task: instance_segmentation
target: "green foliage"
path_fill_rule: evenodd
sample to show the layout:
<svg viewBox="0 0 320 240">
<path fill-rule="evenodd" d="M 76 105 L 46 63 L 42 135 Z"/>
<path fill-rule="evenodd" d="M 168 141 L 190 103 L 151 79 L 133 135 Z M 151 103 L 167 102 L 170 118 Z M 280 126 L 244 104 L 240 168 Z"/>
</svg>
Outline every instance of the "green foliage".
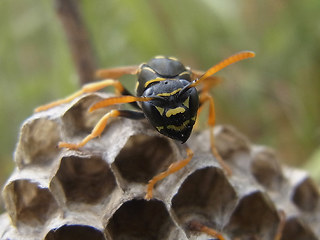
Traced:
<svg viewBox="0 0 320 240">
<path fill-rule="evenodd" d="M 287 2 L 274 0 L 264 1 L 234 1 L 204 0 L 200 1 L 184 0 L 173 1 L 169 0 L 102 0 L 94 1 L 85 0 L 79 1 L 84 18 L 90 34 L 100 67 L 139 64 L 158 54 L 174 55 L 193 68 L 204 70 L 226 57 L 241 50 L 254 50 L 258 57 L 227 68 L 219 73 L 225 80 L 222 85 L 213 90 L 216 103 L 218 123 L 234 125 L 250 137 L 253 142 L 275 147 L 284 161 L 296 165 L 304 165 L 309 157 L 319 146 L 320 69 L 318 65 L 320 58 L 320 41 L 319 21 L 320 1 L 316 0 L 299 1 L 295 0 Z M 0 162 L 2 166 L 0 174 L 3 180 L 8 173 L 3 170 L 9 168 L 18 133 L 19 126 L 24 119 L 32 114 L 34 108 L 49 101 L 68 95 L 78 88 L 76 74 L 63 30 L 55 13 L 54 1 L 37 1 L 33 0 L 15 1 L 3 0 L 0 4 L 0 30 L 1 34 L 0 51 L 0 128 L 2 136 L 0 142 Z M 133 89 L 134 79 L 124 83 Z M 314 166 L 319 167 L 319 163 Z"/>
</svg>

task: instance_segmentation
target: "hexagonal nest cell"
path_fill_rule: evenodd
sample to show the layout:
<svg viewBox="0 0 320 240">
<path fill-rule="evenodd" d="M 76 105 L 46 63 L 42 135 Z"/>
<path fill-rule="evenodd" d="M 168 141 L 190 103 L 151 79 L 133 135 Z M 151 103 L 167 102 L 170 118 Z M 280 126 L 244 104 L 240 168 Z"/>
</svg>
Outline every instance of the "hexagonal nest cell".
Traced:
<svg viewBox="0 0 320 240">
<path fill-rule="evenodd" d="M 45 240 L 68 240 L 72 239 L 85 240 L 91 239 L 89 240 L 104 240 L 105 238 L 103 233 L 97 229 L 94 228 L 94 227 L 82 225 L 63 225 L 63 226 L 57 229 L 53 229 L 46 235 Z"/>
<path fill-rule="evenodd" d="M 169 236 L 173 237 L 176 227 L 167 210 L 163 202 L 154 200 L 148 201 L 135 199 L 124 203 L 114 214 L 110 220 L 108 225 L 107 230 L 112 238 L 117 240 L 122 239 L 142 240 L 153 239 L 168 239 Z"/>
<path fill-rule="evenodd" d="M 155 198 L 149 201 L 144 200 L 148 182 L 151 178 L 167 169 L 170 164 L 181 160 L 187 155 L 183 145 L 156 132 L 146 120 L 113 119 L 99 138 L 94 139 L 87 145 L 77 150 L 56 149 L 59 140 L 76 142 L 89 133 L 100 117 L 111 109 L 106 109 L 90 114 L 87 110 L 95 102 L 111 95 L 100 93 L 84 95 L 69 103 L 33 115 L 23 123 L 15 154 L 15 160 L 17 167 L 4 186 L 3 197 L 7 212 L 0 216 L 0 239 L 43 239 L 48 240 L 77 239 L 170 239 L 174 240 L 215 239 L 213 229 L 219 232 L 225 240 L 239 240 L 256 239 L 261 240 L 320 239 L 320 199 L 319 188 L 305 172 L 282 166 L 273 151 L 265 147 L 252 145 L 248 139 L 231 126 L 217 126 L 214 131 L 217 148 L 233 172 L 232 176 L 227 176 L 210 151 L 209 130 L 192 134 L 187 143 L 195 154 L 187 166 L 158 182 L 153 191 Z"/>
<path fill-rule="evenodd" d="M 53 196 L 50 192 L 49 189 L 35 182 L 31 179 L 18 179 L 11 182 L 7 185 L 5 187 L 3 194 L 8 212 L 14 224 L 17 225 L 21 223 L 35 227 L 44 223 L 51 218 L 53 213 L 57 210 L 58 206 Z"/>
<path fill-rule="evenodd" d="M 231 217 L 227 227 L 228 231 L 235 237 L 246 238 L 250 237 L 254 237 L 258 239 L 272 239 L 276 236 L 276 231 L 280 221 L 275 207 L 267 195 L 259 191 L 255 191 L 241 198 Z"/>
<path fill-rule="evenodd" d="M 320 201 L 320 193 L 319 189 L 315 183 L 313 182 L 311 178 L 307 177 L 308 178 L 303 179 L 294 189 L 292 196 L 292 199 L 296 206 L 303 211 L 309 212 L 316 211 L 319 209 Z"/>
<path fill-rule="evenodd" d="M 252 156 L 253 158 L 251 164 L 251 170 L 253 175 L 260 184 L 267 188 L 271 190 L 273 189 L 278 190 L 281 188 L 284 178 L 280 164 L 278 160 L 274 151 L 268 148 L 259 146 L 259 147 L 255 146 L 252 150 Z"/>
<path fill-rule="evenodd" d="M 163 137 L 142 135 L 135 135 L 130 137 L 125 146 L 121 150 L 116 158 L 114 163 L 119 172 L 123 178 L 130 182 L 146 183 L 154 176 L 158 173 L 163 171 L 168 168 L 169 165 L 175 161 L 174 152 L 170 145 L 169 140 Z"/>
<path fill-rule="evenodd" d="M 15 160 L 19 168 L 23 168 L 25 166 L 29 166 L 32 164 L 38 165 L 42 164 L 43 165 L 47 164 L 55 158 L 58 154 L 60 150 L 56 147 L 60 139 L 59 128 L 58 123 L 54 120 L 45 117 L 41 118 L 36 117 L 27 120 L 21 129 L 20 137 L 17 148 L 15 152 Z"/>
<path fill-rule="evenodd" d="M 81 98 L 76 100 L 72 106 L 63 114 L 61 118 L 62 122 L 61 126 L 64 137 L 70 139 L 77 137 L 82 137 L 90 133 L 92 129 L 102 116 L 110 110 L 116 108 L 113 106 L 97 110 L 93 112 L 89 112 L 89 108 L 96 102 L 103 99 L 106 95 L 102 95 L 99 93 L 95 93 L 93 94 L 86 94 Z M 108 97 L 112 96 L 110 93 L 106 96 Z"/>
<path fill-rule="evenodd" d="M 227 220 L 235 206 L 237 199 L 236 193 L 228 181 L 222 170 L 214 167 L 205 167 L 207 168 L 200 169 L 189 175 L 187 179 L 182 184 L 178 192 L 174 197 L 172 201 L 172 209 L 179 219 L 180 222 L 184 224 L 186 231 L 188 231 L 187 227 L 189 222 L 195 220 L 204 221 L 212 226 L 219 227 L 223 226 Z"/>
<path fill-rule="evenodd" d="M 67 203 L 72 203 L 81 202 L 85 203 L 92 204 L 96 203 L 108 197 L 116 186 L 115 178 L 108 165 L 102 158 L 98 156 L 82 157 L 75 155 L 69 155 L 71 156 L 66 156 L 61 159 L 60 166 L 55 176 L 55 180 L 59 182 L 65 194 Z"/>
</svg>

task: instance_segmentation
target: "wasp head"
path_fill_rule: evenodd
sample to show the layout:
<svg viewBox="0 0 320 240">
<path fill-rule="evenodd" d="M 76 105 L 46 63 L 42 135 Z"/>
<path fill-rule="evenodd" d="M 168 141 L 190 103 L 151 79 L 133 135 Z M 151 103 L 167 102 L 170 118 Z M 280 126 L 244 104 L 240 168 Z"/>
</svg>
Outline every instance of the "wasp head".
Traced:
<svg viewBox="0 0 320 240">
<path fill-rule="evenodd" d="M 190 85 L 190 82 L 182 79 L 178 80 L 167 80 L 156 83 L 145 90 L 143 96 L 148 97 L 153 97 L 153 100 L 141 103 L 143 111 L 150 122 L 156 129 L 160 133 L 173 139 L 179 140 L 183 143 L 188 139 L 192 131 L 193 126 L 196 120 L 197 112 L 199 105 L 199 99 L 197 90 L 193 87 L 189 88 L 186 86 Z"/>
</svg>

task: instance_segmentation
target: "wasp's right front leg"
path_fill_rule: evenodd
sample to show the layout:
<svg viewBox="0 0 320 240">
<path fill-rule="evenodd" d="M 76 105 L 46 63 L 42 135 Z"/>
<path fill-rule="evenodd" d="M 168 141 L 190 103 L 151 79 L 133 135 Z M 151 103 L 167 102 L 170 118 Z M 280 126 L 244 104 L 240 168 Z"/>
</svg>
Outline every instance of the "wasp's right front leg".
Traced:
<svg viewBox="0 0 320 240">
<path fill-rule="evenodd" d="M 78 143 L 74 143 L 60 142 L 58 146 L 59 148 L 78 149 L 84 146 L 91 140 L 95 138 L 100 136 L 105 128 L 110 118 L 115 117 L 123 117 L 132 119 L 136 119 L 136 120 L 144 118 L 144 114 L 142 112 L 138 112 L 129 110 L 111 110 L 111 111 L 104 115 L 99 121 L 94 128 L 91 133 Z"/>
</svg>

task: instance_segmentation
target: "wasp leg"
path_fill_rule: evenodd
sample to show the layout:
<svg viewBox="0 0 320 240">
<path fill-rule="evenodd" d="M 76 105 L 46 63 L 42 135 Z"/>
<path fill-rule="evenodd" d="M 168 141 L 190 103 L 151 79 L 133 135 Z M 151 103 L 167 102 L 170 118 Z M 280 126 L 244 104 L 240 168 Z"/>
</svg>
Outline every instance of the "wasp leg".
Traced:
<svg viewBox="0 0 320 240">
<path fill-rule="evenodd" d="M 188 225 L 189 229 L 192 231 L 196 231 L 205 233 L 220 240 L 225 240 L 225 239 L 222 235 L 222 234 L 217 231 L 202 224 L 197 221 L 191 221 Z"/>
<path fill-rule="evenodd" d="M 283 210 L 279 210 L 280 221 L 278 227 L 274 240 L 280 240 L 282 236 L 283 231 L 285 226 L 286 219 L 286 215 L 284 211 Z"/>
<path fill-rule="evenodd" d="M 67 103 L 71 101 L 77 97 L 83 95 L 81 94 L 95 92 L 106 87 L 110 86 L 114 86 L 116 89 L 117 93 L 124 95 L 131 95 L 123 86 L 118 80 L 108 79 L 101 81 L 87 84 L 82 87 L 82 89 L 76 92 L 68 97 L 67 98 L 58 100 L 45 105 L 38 107 L 33 111 L 38 112 L 43 111 L 62 104 Z"/>
<path fill-rule="evenodd" d="M 96 103 L 90 107 L 89 112 L 91 112 L 97 109 L 106 107 L 117 104 L 130 103 L 134 103 L 138 102 L 149 101 L 153 99 L 152 97 L 139 97 L 128 95 L 126 96 L 122 96 L 107 98 L 100 101 Z"/>
<path fill-rule="evenodd" d="M 123 117 L 137 120 L 139 119 L 143 119 L 145 115 L 141 112 L 132 111 L 128 110 L 111 110 L 111 111 L 104 115 L 99 121 L 94 128 L 91 133 L 87 136 L 80 142 L 75 144 L 71 143 L 64 142 L 60 142 L 58 146 L 60 148 L 77 149 L 82 147 L 88 143 L 91 140 L 101 135 L 107 124 L 109 119 L 113 117 Z"/>
<path fill-rule="evenodd" d="M 176 172 L 184 167 L 189 163 L 193 156 L 193 153 L 191 149 L 189 148 L 186 149 L 187 153 L 187 158 L 175 163 L 173 163 L 169 166 L 167 170 L 155 176 L 150 180 L 149 181 L 147 187 L 147 192 L 144 199 L 149 200 L 152 198 L 153 194 L 153 189 L 155 184 L 159 181 Z"/>
<path fill-rule="evenodd" d="M 139 70 L 139 66 L 127 66 L 123 67 L 118 67 L 114 68 L 102 69 L 96 71 L 95 76 L 98 79 L 107 79 L 105 78 L 117 79 L 124 75 L 131 74 L 129 75 L 134 75 L 138 73 L 140 69 Z M 134 94 L 132 94 L 127 90 L 123 88 L 123 91 L 120 91 L 121 95 L 128 95 L 132 96 Z M 137 103 L 135 102 L 131 102 L 130 105 L 131 105 L 135 108 L 140 110 L 141 109 Z"/>
<path fill-rule="evenodd" d="M 124 75 L 129 74 L 133 75 L 138 73 L 139 66 L 127 66 L 125 67 L 118 67 L 114 68 L 102 69 L 96 71 L 95 76 L 96 78 L 101 79 L 108 78 L 117 79 Z"/>
<path fill-rule="evenodd" d="M 221 83 L 222 79 L 222 78 L 214 76 L 211 76 L 207 78 L 205 82 L 203 82 L 201 87 L 198 91 L 200 96 L 203 93 L 207 94 L 210 90 L 212 88 L 216 86 Z M 198 115 L 202 112 L 204 104 L 200 104 L 198 111 Z M 192 71 L 193 75 L 197 76 L 202 75 L 200 71 L 196 71 L 196 73 L 193 72 L 195 71 Z M 194 126 L 194 128 L 198 128 L 199 123 L 199 119 L 198 117 Z"/>
<path fill-rule="evenodd" d="M 215 112 L 214 101 L 212 96 L 206 92 L 202 92 L 200 96 L 200 108 L 205 102 L 209 101 L 209 113 L 208 124 L 210 128 L 210 134 L 211 150 L 213 154 L 216 158 L 217 160 L 228 176 L 232 175 L 232 172 L 229 166 L 227 165 L 218 152 L 215 146 L 214 139 L 213 128 L 215 124 Z"/>
</svg>

